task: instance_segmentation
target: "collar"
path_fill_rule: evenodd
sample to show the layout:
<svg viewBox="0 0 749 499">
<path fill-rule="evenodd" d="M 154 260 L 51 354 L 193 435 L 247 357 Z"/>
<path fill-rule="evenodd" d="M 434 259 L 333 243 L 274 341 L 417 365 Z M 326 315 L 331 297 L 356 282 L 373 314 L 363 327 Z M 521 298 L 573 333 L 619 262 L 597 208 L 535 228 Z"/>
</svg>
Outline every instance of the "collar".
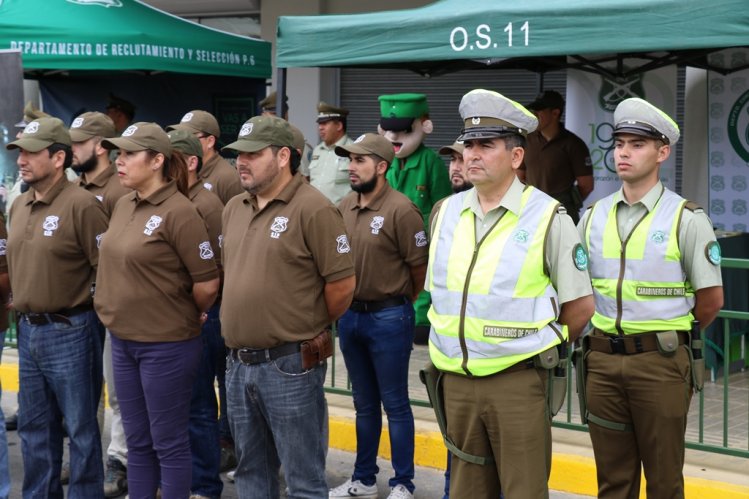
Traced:
<svg viewBox="0 0 749 499">
<path fill-rule="evenodd" d="M 648 192 L 645 196 L 633 205 L 640 203 L 645 206 L 648 212 L 652 211 L 661 197 L 664 189 L 660 179 Z M 623 194 L 623 188 L 619 188 L 621 189 L 615 193 L 614 204 L 617 205 L 623 203 L 629 206 L 634 206 L 627 202 Z"/>
<path fill-rule="evenodd" d="M 89 181 L 84 181 L 82 174 L 79 178 L 79 186 L 86 187 L 92 185 L 98 187 L 103 187 L 107 182 L 116 172 L 116 168 L 110 164 L 107 168 L 100 173 L 94 178 Z"/>
<path fill-rule="evenodd" d="M 330 147 L 327 146 L 324 141 L 319 144 L 325 149 L 330 151 L 335 149 L 337 146 L 341 146 L 346 145 L 351 141 L 345 132 L 344 135 Z"/>
<path fill-rule="evenodd" d="M 32 186 L 24 195 L 28 195 L 25 201 L 26 206 L 35 202 L 51 205 L 55 198 L 66 188 L 71 184 L 68 180 L 64 172 L 60 179 L 56 182 L 42 199 L 36 200 L 34 196 L 35 192 L 36 192 Z"/>
<path fill-rule="evenodd" d="M 375 196 L 366 207 L 362 208 L 360 205 L 360 195 L 357 195 L 357 200 L 355 204 L 351 207 L 351 210 L 360 209 L 358 210 L 365 209 L 373 211 L 379 211 L 384 203 L 385 199 L 392 190 L 392 189 L 387 181 L 385 181 L 383 187 Z"/>
<path fill-rule="evenodd" d="M 160 204 L 177 192 L 177 186 L 175 180 L 171 180 L 158 189 L 153 193 L 144 199 L 140 199 L 135 191 L 132 194 L 131 200 L 137 202 L 135 203 L 146 202 L 155 206 Z"/>
<path fill-rule="evenodd" d="M 502 207 L 518 216 L 520 215 L 522 200 L 522 195 L 526 187 L 516 176 L 505 194 L 496 207 L 492 208 L 490 211 Z M 467 191 L 463 201 L 463 211 L 470 209 L 475 214 L 481 218 L 485 217 L 478 198 L 478 194 L 475 187 Z"/>
<path fill-rule="evenodd" d="M 205 189 L 203 185 L 204 184 L 200 182 L 200 179 L 191 186 L 190 187 L 188 191 L 188 196 L 190 200 L 193 200 L 198 194 L 201 190 Z"/>
<path fill-rule="evenodd" d="M 290 182 L 266 205 L 266 207 L 273 203 L 276 200 L 285 203 L 283 204 L 288 204 L 294 196 L 297 191 L 302 185 L 306 183 L 299 171 L 292 178 Z M 243 195 L 243 203 L 252 205 L 256 210 L 258 206 L 256 195 L 245 192 Z"/>
<path fill-rule="evenodd" d="M 209 160 L 204 162 L 198 176 L 200 180 L 208 177 L 212 172 L 215 167 L 222 158 L 218 152 L 215 152 L 213 156 Z"/>
</svg>

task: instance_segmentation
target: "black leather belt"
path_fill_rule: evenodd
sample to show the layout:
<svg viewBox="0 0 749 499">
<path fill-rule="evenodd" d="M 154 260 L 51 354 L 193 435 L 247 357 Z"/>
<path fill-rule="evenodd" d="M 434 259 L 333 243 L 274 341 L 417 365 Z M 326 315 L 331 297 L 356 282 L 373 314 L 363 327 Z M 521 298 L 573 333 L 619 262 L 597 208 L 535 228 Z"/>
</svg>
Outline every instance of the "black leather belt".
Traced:
<svg viewBox="0 0 749 499">
<path fill-rule="evenodd" d="M 632 355 L 646 352 L 657 351 L 658 349 L 655 333 L 644 333 L 627 336 L 613 336 L 596 329 L 593 334 L 589 335 L 589 347 L 593 351 L 611 354 Z M 678 337 L 679 345 L 683 345 L 687 343 L 688 337 L 688 333 L 682 331 L 678 331 Z"/>
<path fill-rule="evenodd" d="M 239 361 L 246 365 L 252 365 L 269 362 L 279 358 L 297 353 L 301 351 L 301 342 L 295 342 L 293 343 L 287 343 L 267 349 L 253 349 L 249 348 L 235 349 L 230 349 L 230 356 L 234 359 Z"/>
<path fill-rule="evenodd" d="M 46 325 L 54 323 L 59 323 L 71 325 L 69 318 L 78 314 L 90 311 L 94 308 L 90 303 L 85 305 L 80 305 L 69 309 L 65 309 L 52 313 L 23 313 L 22 317 L 26 320 L 28 324 L 36 326 Z"/>
<path fill-rule="evenodd" d="M 405 296 L 399 296 L 379 301 L 360 301 L 354 300 L 350 305 L 349 309 L 356 312 L 369 312 L 371 313 L 380 311 L 386 308 L 399 306 L 410 302 Z"/>
</svg>

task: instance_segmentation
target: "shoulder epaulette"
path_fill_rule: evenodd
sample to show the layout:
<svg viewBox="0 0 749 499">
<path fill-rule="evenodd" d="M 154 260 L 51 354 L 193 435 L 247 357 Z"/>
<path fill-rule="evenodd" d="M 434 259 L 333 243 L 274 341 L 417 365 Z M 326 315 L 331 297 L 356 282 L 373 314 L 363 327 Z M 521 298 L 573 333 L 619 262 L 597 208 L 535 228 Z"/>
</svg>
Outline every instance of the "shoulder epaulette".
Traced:
<svg viewBox="0 0 749 499">
<path fill-rule="evenodd" d="M 684 206 L 684 208 L 688 210 L 696 213 L 697 212 L 704 212 L 704 209 L 698 204 L 692 201 L 687 201 Z"/>
</svg>

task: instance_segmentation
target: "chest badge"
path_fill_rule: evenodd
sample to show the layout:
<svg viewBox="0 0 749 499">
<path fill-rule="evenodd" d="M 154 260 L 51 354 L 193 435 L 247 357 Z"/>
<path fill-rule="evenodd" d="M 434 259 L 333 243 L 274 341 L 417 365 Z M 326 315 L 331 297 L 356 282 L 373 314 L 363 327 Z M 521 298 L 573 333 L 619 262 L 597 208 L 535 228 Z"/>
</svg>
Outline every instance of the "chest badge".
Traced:
<svg viewBox="0 0 749 499">
<path fill-rule="evenodd" d="M 204 188 L 209 191 L 212 191 L 213 185 L 211 183 L 207 182 L 206 181 L 203 185 Z"/>
<path fill-rule="evenodd" d="M 288 227 L 288 223 L 289 219 L 286 217 L 276 217 L 273 222 L 270 228 L 271 233 L 271 237 L 277 239 L 280 237 L 280 234 L 286 231 Z"/>
<path fill-rule="evenodd" d="M 59 217 L 57 216 L 51 215 L 46 217 L 42 225 L 43 231 L 44 236 L 51 237 L 54 233 L 59 227 Z"/>
<path fill-rule="evenodd" d="M 527 243 L 530 235 L 525 229 L 520 229 L 514 233 L 513 240 L 519 244 L 523 244 Z"/>
<path fill-rule="evenodd" d="M 655 230 L 651 235 L 651 239 L 654 244 L 661 244 L 665 242 L 666 240 L 666 235 L 664 231 L 660 230 Z"/>
<path fill-rule="evenodd" d="M 158 228 L 163 220 L 162 218 L 156 215 L 152 215 L 146 223 L 144 230 L 144 234 L 148 235 L 152 235 L 154 231 Z"/>
<path fill-rule="evenodd" d="M 371 224 L 370 222 L 371 233 L 376 235 L 379 234 L 380 229 L 383 227 L 384 221 L 384 217 L 380 216 L 374 216 L 372 219 Z"/>
</svg>

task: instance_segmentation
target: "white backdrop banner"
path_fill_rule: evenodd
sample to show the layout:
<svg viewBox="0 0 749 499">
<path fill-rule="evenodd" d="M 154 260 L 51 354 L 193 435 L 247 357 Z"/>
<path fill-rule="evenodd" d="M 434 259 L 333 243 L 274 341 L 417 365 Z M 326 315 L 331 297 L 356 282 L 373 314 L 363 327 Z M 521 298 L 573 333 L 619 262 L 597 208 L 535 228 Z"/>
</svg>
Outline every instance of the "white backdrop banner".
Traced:
<svg viewBox="0 0 749 499">
<path fill-rule="evenodd" d="M 676 66 L 669 66 L 642 74 L 622 79 L 611 79 L 587 72 L 575 70 L 567 70 L 566 115 L 565 126 L 585 141 L 590 150 L 593 167 L 594 190 L 585 201 L 585 206 L 618 190 L 621 184 L 616 173 L 614 160 L 613 123 L 613 112 L 620 101 L 632 97 L 639 97 L 647 100 L 675 118 L 676 102 Z M 670 158 L 660 167 L 660 176 L 663 184 L 674 190 L 675 153 L 672 149 Z"/>
<path fill-rule="evenodd" d="M 749 174 L 749 69 L 724 76 L 713 72 L 708 72 L 708 141 L 710 181 L 709 190 L 709 213 L 715 227 L 721 230 L 747 232 L 749 220 L 747 214 L 749 193 L 747 191 L 747 178 Z"/>
</svg>

